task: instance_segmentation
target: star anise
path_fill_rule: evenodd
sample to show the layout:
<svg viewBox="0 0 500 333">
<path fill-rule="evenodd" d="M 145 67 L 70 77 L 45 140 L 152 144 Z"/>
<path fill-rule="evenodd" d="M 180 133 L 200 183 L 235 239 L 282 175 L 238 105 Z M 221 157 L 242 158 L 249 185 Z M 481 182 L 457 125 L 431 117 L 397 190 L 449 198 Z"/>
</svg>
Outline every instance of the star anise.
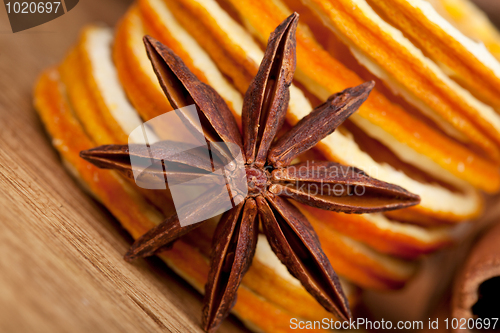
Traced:
<svg viewBox="0 0 500 333">
<path fill-rule="evenodd" d="M 234 117 L 223 100 L 214 89 L 198 80 L 172 51 L 151 37 L 144 37 L 147 52 L 159 81 L 171 104 L 188 128 L 202 134 L 212 149 L 214 161 L 210 169 L 204 166 L 196 149 L 186 150 L 182 143 L 162 141 L 145 148 L 122 145 L 101 146 L 81 153 L 82 157 L 100 167 L 118 170 L 133 178 L 130 158 L 154 159 L 158 167 L 145 173 L 146 177 L 163 179 L 174 174 L 182 181 L 207 173 L 230 162 L 233 155 L 222 143 L 235 143 L 243 152 L 243 176 L 248 185 L 248 193 L 231 192 L 234 208 L 224 213 L 218 225 L 214 236 L 210 270 L 206 286 L 203 315 L 204 330 L 214 332 L 235 304 L 238 286 L 251 263 L 255 251 L 260 222 L 273 251 L 287 268 L 318 301 L 322 306 L 342 320 L 350 318 L 351 312 L 334 270 L 321 248 L 317 235 L 307 219 L 287 198 L 292 198 L 303 204 L 324 209 L 349 213 L 377 212 L 413 206 L 419 203 L 420 198 L 400 187 L 371 178 L 358 169 L 331 162 L 306 162 L 290 165 L 296 158 L 331 133 L 365 101 L 374 85 L 371 81 L 332 96 L 276 141 L 275 137 L 284 122 L 289 100 L 289 90 L 295 69 L 295 33 L 299 15 L 294 13 L 278 26 L 270 37 L 262 63 L 245 96 L 242 114 L 243 141 Z M 167 247 L 175 240 L 202 223 L 182 227 L 176 213 L 138 239 L 125 256 L 127 260 L 149 256 Z M 218 195 L 201 203 L 195 201 L 187 208 L 191 217 L 218 204 Z M 201 122 L 201 128 L 183 111 L 183 107 L 194 104 Z M 357 188 L 363 188 L 362 194 L 354 193 Z"/>
</svg>

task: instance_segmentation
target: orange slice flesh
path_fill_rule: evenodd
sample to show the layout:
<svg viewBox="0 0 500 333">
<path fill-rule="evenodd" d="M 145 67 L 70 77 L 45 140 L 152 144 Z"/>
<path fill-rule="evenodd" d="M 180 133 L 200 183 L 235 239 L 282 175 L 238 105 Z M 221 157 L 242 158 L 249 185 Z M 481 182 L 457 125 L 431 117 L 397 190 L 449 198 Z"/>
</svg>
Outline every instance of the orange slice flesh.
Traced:
<svg viewBox="0 0 500 333">
<path fill-rule="evenodd" d="M 368 245 L 380 252 L 407 259 L 414 259 L 424 254 L 431 253 L 439 249 L 450 245 L 454 241 L 450 227 L 445 227 L 425 229 L 415 225 L 394 222 L 389 220 L 381 214 L 351 215 L 327 211 L 303 205 L 300 208 L 309 212 L 311 218 L 341 233 Z"/>
<path fill-rule="evenodd" d="M 220 17 L 214 18 L 209 15 L 205 16 L 193 15 L 183 15 L 184 11 L 178 11 L 187 4 L 178 1 L 150 0 L 140 0 L 139 5 L 144 21 L 153 22 L 157 28 L 157 34 L 168 29 L 168 24 L 174 16 L 183 27 L 210 56 L 223 73 L 228 76 L 241 93 L 245 93 L 251 81 L 257 72 L 264 53 L 247 32 L 242 27 L 232 24 L 232 19 L 228 17 Z M 290 93 L 295 97 L 290 100 L 289 109 L 311 110 L 311 105 L 300 89 L 293 85 L 290 88 Z M 231 31 L 221 30 L 218 25 L 230 24 Z M 239 40 L 241 44 L 237 45 L 229 38 L 228 33 L 233 38 Z M 214 1 L 206 2 L 203 4 L 219 7 Z M 207 21 L 217 26 L 204 25 Z M 168 39 L 163 40 L 160 35 L 160 41 L 168 42 Z M 251 47 L 244 47 L 250 43 Z M 217 38 L 223 38 L 222 42 Z M 179 41 L 182 45 L 185 41 Z M 212 86 L 218 91 L 218 87 Z"/>
<path fill-rule="evenodd" d="M 256 57 L 258 60 L 261 54 L 247 56 L 247 50 L 230 45 L 232 44 L 220 43 L 226 37 L 226 33 L 217 28 L 219 22 L 214 18 L 210 16 L 197 16 L 195 20 L 192 16 L 179 16 L 178 6 L 183 6 L 182 2 L 170 1 L 163 1 L 175 15 L 175 17 L 183 26 L 210 55 L 212 59 L 216 62 L 221 71 L 227 75 L 231 73 L 232 82 L 241 93 L 245 93 L 250 82 L 257 73 L 257 69 L 260 62 L 255 62 Z M 158 17 L 158 13 L 155 13 L 155 7 L 162 6 L 158 1 L 138 0 L 139 5 L 142 9 L 142 14 L 146 17 Z M 252 42 L 252 38 L 238 30 L 236 30 L 231 32 L 244 41 L 248 42 Z M 242 63 L 238 59 L 246 59 Z M 211 24 L 205 24 L 208 20 Z"/>
<path fill-rule="evenodd" d="M 402 159 L 430 173 L 437 178 L 441 179 L 444 175 L 449 173 L 468 182 L 476 187 L 492 193 L 499 188 L 499 175 L 497 166 L 437 132 L 391 103 L 375 89 L 369 98 L 351 119 L 359 126 L 361 121 L 370 132 L 381 134 L 379 139 Z M 298 65 L 296 77 L 310 92 L 323 100 L 328 96 L 349 87 L 358 85 L 363 82 L 358 76 L 332 57 L 312 38 L 308 32 L 303 32 L 299 27 L 297 34 L 297 57 Z M 276 24 L 286 17 L 288 13 L 271 1 L 256 3 L 246 0 L 239 1 L 225 0 L 230 2 L 250 28 L 253 33 L 262 41 L 266 40 Z M 425 158 L 414 158 L 418 155 Z M 478 177 L 481 172 L 484 177 Z"/>
<path fill-rule="evenodd" d="M 73 84 L 66 87 L 67 94 L 76 116 L 81 122 L 86 132 L 92 136 L 92 140 L 99 143 L 106 144 L 113 142 L 127 143 L 127 139 L 125 135 L 116 137 L 112 130 L 108 126 L 119 126 L 113 118 L 109 114 L 103 115 L 94 99 L 91 92 L 86 83 L 87 78 L 82 67 L 81 55 L 77 47 L 70 50 L 60 67 L 61 80 L 65 82 L 73 82 Z"/>
<path fill-rule="evenodd" d="M 120 81 L 129 99 L 144 121 L 150 120 L 173 109 L 158 83 L 157 79 L 150 62 L 146 54 L 142 38 L 146 33 L 136 7 L 137 6 L 133 5 L 118 24 L 116 30 L 113 46 L 113 58 Z"/>
<path fill-rule="evenodd" d="M 417 48 L 397 30 L 382 20 L 364 0 L 349 0 L 341 1 L 319 0 L 306 1 L 306 3 L 344 43 L 348 45 L 358 61 L 366 67 L 374 74 L 385 81 L 390 88 L 401 95 L 439 125 L 451 135 L 465 142 L 469 142 L 481 148 L 494 159 L 498 160 L 498 146 L 500 142 L 500 118 L 491 107 L 479 101 L 470 93 L 446 76 L 438 66 L 423 55 L 421 51 Z M 453 126 L 456 131 L 450 131 L 444 124 Z"/>
<path fill-rule="evenodd" d="M 486 47 L 496 58 L 500 60 L 500 34 L 494 25 L 489 19 L 487 15 L 483 12 L 472 2 L 468 0 L 425 0 L 430 3 L 431 3 L 438 13 L 445 18 L 463 33 L 473 39 L 482 41 Z"/>
<path fill-rule="evenodd" d="M 50 68 L 42 74 L 36 85 L 34 95 L 34 104 L 48 132 L 52 138 L 52 143 L 59 152 L 64 161 L 71 165 L 72 169 L 79 179 L 84 182 L 97 199 L 107 206 L 113 215 L 117 217 L 132 236 L 137 238 L 162 221 L 162 215 L 148 204 L 141 195 L 137 193 L 129 183 L 122 180 L 116 172 L 99 169 L 79 157 L 80 151 L 95 147 L 94 142 L 90 139 L 73 113 L 73 110 L 64 94 L 68 90 L 63 86 L 59 71 Z"/>
<path fill-rule="evenodd" d="M 417 155 L 429 171 L 433 171 L 439 178 L 456 183 L 458 187 L 464 188 L 464 193 L 453 193 L 437 186 L 417 182 L 387 165 L 377 163 L 367 154 L 362 152 L 350 136 L 337 131 L 319 143 L 318 147 L 327 158 L 361 168 L 373 176 L 389 182 L 395 183 L 422 196 L 422 203 L 415 209 L 426 215 L 433 214 L 440 218 L 449 214 L 451 220 L 455 221 L 474 216 L 480 211 L 481 201 L 477 193 L 464 183 L 441 168 L 433 161 L 429 157 L 416 154 L 414 150 L 404 149 L 405 145 L 391 139 L 392 144 L 395 149 L 409 155 L 414 163 Z M 196 16 L 198 24 L 202 23 L 208 25 L 207 29 L 212 31 L 219 29 L 214 35 L 225 37 L 216 44 L 224 48 L 226 54 L 231 54 L 229 50 L 233 49 L 245 51 L 245 57 L 233 60 L 242 63 L 246 63 L 249 56 L 256 64 L 260 61 L 263 53 L 244 29 L 240 26 L 221 8 L 214 1 L 198 0 L 183 0 L 174 2 L 166 1 L 177 19 L 195 36 L 192 26 L 185 25 Z M 290 105 L 288 115 L 289 122 L 294 124 L 311 110 L 310 104 L 302 93 L 297 93 L 297 89 L 291 91 Z M 260 26 L 264 22 L 271 32 L 273 26 L 279 24 L 281 18 L 270 18 L 265 11 L 256 11 L 254 6 L 238 8 L 243 12 L 257 18 Z M 413 118 L 408 117 L 404 117 L 395 118 L 409 121 L 405 125 L 410 131 L 414 130 Z M 317 78 L 327 82 L 330 77 L 337 79 L 337 75 L 319 75 L 320 71 Z M 459 146 L 451 146 L 450 153 L 455 154 L 457 150 L 464 150 Z M 499 177 L 496 168 L 491 167 L 490 174 L 494 172 L 495 177 Z M 301 48 L 299 42 L 302 41 L 299 29 L 298 34 L 298 52 Z M 423 128 L 430 133 L 437 134 L 427 127 Z M 468 162 L 475 163 L 478 159 L 471 158 Z M 460 166 L 465 170 L 465 162 L 461 162 Z M 213 22 L 218 22 L 218 26 L 212 26 Z M 276 8 L 272 8 L 275 13 L 280 11 Z M 237 52 L 233 52 L 233 56 L 238 56 Z M 244 1 L 240 1 L 237 5 L 241 5 Z M 448 165 L 453 161 L 447 160 Z M 220 60 L 215 59 L 218 65 Z M 159 20 L 165 19 L 159 16 Z M 386 118 L 380 121 L 386 122 Z M 231 76 L 230 72 L 225 74 Z"/>
<path fill-rule="evenodd" d="M 378 12 L 385 19 L 405 34 L 409 39 L 429 56 L 446 71 L 451 71 L 453 77 L 482 101 L 500 111 L 500 64 L 487 50 L 482 44 L 473 41 L 464 35 L 439 15 L 429 3 L 423 1 L 407 0 L 368 0 L 368 4 Z"/>
<path fill-rule="evenodd" d="M 401 160 L 389 149 L 378 141 L 371 138 L 364 132 L 357 127 L 351 122 L 348 121 L 345 126 L 353 135 L 356 142 L 363 152 L 368 153 L 378 164 L 387 164 L 391 166 L 395 169 L 407 175 L 414 180 L 427 184 L 436 184 L 453 192 L 460 192 L 459 189 L 428 174 L 412 165 Z M 433 226 L 451 224 L 459 222 L 463 220 L 463 216 L 450 214 L 445 212 L 440 213 L 434 212 L 432 215 L 423 213 L 421 208 L 415 207 L 408 208 L 394 211 L 386 212 L 385 215 L 397 220 L 425 226 Z M 479 208 L 478 213 L 482 210 Z M 471 215 L 469 218 L 475 217 Z"/>
<path fill-rule="evenodd" d="M 97 144 L 138 142 L 144 142 L 143 134 L 134 136 L 134 129 L 142 125 L 142 120 L 136 111 L 129 102 L 119 82 L 118 76 L 112 59 L 111 48 L 113 37 L 112 31 L 103 27 L 89 26 L 82 31 L 80 40 L 76 48 L 77 56 L 73 59 L 69 59 L 69 64 L 64 63 L 62 68 L 66 75 L 74 70 L 76 66 L 80 66 L 81 81 L 87 85 L 88 96 L 72 96 L 72 103 L 78 109 L 77 101 L 87 98 L 89 104 L 94 105 L 97 112 L 87 120 L 91 122 L 95 119 L 104 118 L 104 126 L 111 131 L 116 140 L 105 142 L 95 140 Z M 154 133 L 145 128 L 149 141 L 153 142 L 158 140 Z M 99 129 L 96 133 L 88 132 L 91 136 L 98 135 Z M 85 106 L 83 106 L 78 112 L 85 112 Z"/>
<path fill-rule="evenodd" d="M 361 150 L 352 139 L 338 132 L 334 133 L 320 142 L 318 147 L 328 159 L 338 160 L 347 165 L 351 165 L 359 167 L 371 176 L 385 181 L 397 184 L 421 196 L 421 202 L 418 206 L 412 207 L 413 211 L 421 216 L 428 216 L 453 223 L 459 222 L 464 219 L 475 217 L 481 211 L 482 203 L 481 198 L 476 191 L 469 186 L 461 182 L 454 180 L 453 184 L 463 192 L 453 192 L 437 184 L 423 183 L 406 176 L 403 172 L 399 171 L 387 164 L 378 163 L 369 155 Z M 426 160 L 430 164 L 432 162 L 425 156 L 417 156 L 414 157 Z M 402 146 L 397 141 L 393 141 L 394 145 Z"/>
<path fill-rule="evenodd" d="M 242 283 L 238 290 L 238 297 L 237 302 L 232 311 L 244 324 L 252 330 L 258 332 L 278 332 L 283 333 L 296 331 L 290 327 L 291 318 L 300 318 L 294 313 L 290 313 L 275 305 L 259 295 L 255 293 Z M 175 243 L 172 249 L 159 255 L 173 270 L 201 292 L 203 292 L 209 269 L 207 258 L 201 255 L 199 251 L 181 240 Z M 311 332 L 327 332 L 324 330 L 316 329 Z M 275 289 L 270 292 L 280 294 Z M 301 303 L 295 303 L 299 307 Z"/>
<path fill-rule="evenodd" d="M 190 134 L 186 131 L 182 130 L 183 126 L 179 118 L 171 117 L 160 117 L 173 110 L 166 96 L 158 83 L 158 80 L 146 53 L 142 39 L 146 32 L 136 6 L 132 6 L 118 26 L 113 47 L 113 58 L 120 81 L 128 97 L 142 119 L 146 121 L 160 139 L 167 140 L 189 140 Z"/>
<path fill-rule="evenodd" d="M 63 63 L 59 66 L 62 80 L 68 93 L 68 96 L 77 117 L 96 146 L 106 144 L 145 143 L 144 135 L 127 134 L 142 125 L 142 121 L 134 108 L 130 105 L 120 84 L 111 57 L 110 48 L 112 37 L 111 30 L 102 27 L 90 26 L 83 30 L 79 43 L 67 56 Z M 168 205 L 162 202 L 170 199 L 169 191 L 159 191 L 155 193 L 142 189 L 138 189 L 149 201 L 156 203 L 162 212 L 168 211 L 173 205 L 167 201 Z M 149 142 L 154 142 L 159 139 L 149 128 L 143 127 Z"/>
<path fill-rule="evenodd" d="M 146 53 L 142 38 L 148 33 L 158 38 L 158 34 L 146 30 L 139 13 L 138 7 L 134 5 L 127 13 L 118 26 L 113 49 L 113 53 L 117 71 L 124 89 L 137 111 L 146 122 L 156 117 L 149 123 L 161 139 L 168 139 L 179 140 L 184 131 L 179 131 L 177 122 L 172 123 L 172 119 L 159 117 L 172 109 L 159 84 Z M 201 80 L 217 88 L 233 112 L 238 118 L 241 111 L 242 103 L 242 95 L 231 86 L 201 48 L 197 46 L 176 22 L 170 19 L 169 27 L 173 29 L 172 35 L 168 33 L 167 27 L 161 30 L 163 36 L 175 36 L 169 37 L 167 45 L 183 56 L 189 66 Z M 176 38 L 187 41 L 182 45 Z M 184 47 L 191 52 L 188 54 Z"/>
<path fill-rule="evenodd" d="M 410 277 L 411 278 L 416 271 L 416 266 L 409 262 L 387 256 L 374 251 L 368 246 L 336 231 L 322 221 L 319 220 L 306 209 L 301 209 L 302 213 L 306 216 L 317 233 L 323 249 L 335 270 L 340 274 L 346 277 L 354 283 L 364 288 L 384 290 L 385 289 L 395 289 L 402 288 Z M 352 254 L 357 252 L 357 256 Z"/>
<path fill-rule="evenodd" d="M 286 267 L 281 264 L 276 256 L 272 251 L 264 235 L 259 235 L 258 243 L 255 256 L 252 265 L 256 265 L 257 270 L 249 271 L 244 277 L 243 282 L 249 289 L 258 292 L 261 284 L 268 284 L 274 288 L 283 289 L 281 295 L 274 294 L 271 288 L 265 295 L 267 299 L 276 304 L 295 313 L 302 318 L 307 318 L 313 320 L 321 320 L 324 318 L 333 318 L 332 314 L 323 309 L 318 310 L 315 299 L 311 295 L 307 293 L 298 280 L 291 276 Z M 351 290 L 343 290 L 349 297 L 349 301 L 353 308 L 356 304 L 355 297 L 356 293 L 351 284 L 347 283 L 341 277 L 342 288 L 351 288 Z M 297 298 L 300 296 L 301 306 L 297 308 Z"/>
<path fill-rule="evenodd" d="M 202 81 L 213 87 L 224 99 L 240 123 L 241 112 L 243 100 L 241 94 L 227 81 L 209 56 L 197 42 L 175 19 L 168 9 L 161 0 L 149 0 L 140 2 L 139 10 L 142 16 L 145 31 L 160 41 L 174 51 L 178 56 L 182 58 L 188 68 Z M 140 18 L 135 11 L 130 14 L 132 20 L 136 20 Z M 165 17 L 166 19 L 162 21 L 157 20 L 156 15 Z M 130 41 L 138 46 L 139 40 L 135 39 Z M 142 32 L 134 32 L 134 37 L 140 35 Z M 146 7 L 152 9 L 147 11 Z"/>
<path fill-rule="evenodd" d="M 35 105 L 49 133 L 52 137 L 54 145 L 75 176 L 86 185 L 96 198 L 106 205 L 133 237 L 138 238 L 149 229 L 160 222 L 163 218 L 159 212 L 143 200 L 140 194 L 112 171 L 99 169 L 81 159 L 79 155 L 79 150 L 91 148 L 93 144 L 73 115 L 71 108 L 65 98 L 63 92 L 64 88 L 61 82 L 57 70 L 51 69 L 42 74 L 35 88 Z M 295 313 L 285 311 L 249 289 L 244 284 L 240 287 L 238 301 L 233 311 L 250 327 L 256 327 L 262 330 L 289 332 L 287 328 L 291 318 L 297 317 Z M 176 271 L 202 293 L 208 274 L 208 258 L 187 242 L 181 240 L 176 242 L 172 250 L 162 252 L 160 257 Z M 357 290 L 344 281 L 345 289 L 349 299 L 353 301 Z M 269 292 L 280 293 L 279 286 L 287 283 L 286 279 L 281 281 L 275 276 L 270 278 L 278 281 Z M 256 264 L 256 268 L 250 267 L 250 271 L 255 270 L 255 275 L 263 276 Z M 295 306 L 300 305 L 302 301 L 300 295 L 307 292 L 298 293 Z M 318 304 L 309 304 L 319 312 L 324 311 Z M 273 321 L 267 320 L 269 313 L 277 316 Z"/>
</svg>

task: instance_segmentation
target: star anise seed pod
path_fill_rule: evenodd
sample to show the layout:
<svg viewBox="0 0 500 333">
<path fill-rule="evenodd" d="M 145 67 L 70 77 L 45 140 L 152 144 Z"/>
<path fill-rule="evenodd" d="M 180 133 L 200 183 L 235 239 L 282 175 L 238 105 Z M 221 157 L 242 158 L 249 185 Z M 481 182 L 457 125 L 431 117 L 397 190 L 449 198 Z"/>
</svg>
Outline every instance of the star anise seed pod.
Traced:
<svg viewBox="0 0 500 333">
<path fill-rule="evenodd" d="M 349 306 L 332 266 L 321 248 L 318 238 L 307 218 L 285 198 L 292 198 L 301 203 L 323 209 L 351 213 L 377 212 L 403 208 L 419 204 L 420 198 L 400 187 L 371 178 L 358 169 L 331 162 L 307 162 L 291 165 L 292 161 L 331 133 L 365 101 L 375 83 L 370 82 L 348 89 L 331 97 L 275 142 L 275 138 L 284 121 L 289 101 L 289 90 L 295 69 L 295 33 L 299 15 L 294 13 L 278 26 L 271 35 L 260 67 L 245 96 L 242 114 L 243 126 L 243 141 L 237 124 L 227 105 L 214 89 L 198 80 L 172 51 L 151 37 L 144 37 L 147 52 L 160 83 L 171 104 L 189 129 L 202 134 L 213 149 L 215 162 L 210 171 L 200 163 L 196 148 L 180 155 L 185 149 L 182 143 L 158 142 L 143 150 L 120 145 L 101 146 L 81 153 L 82 157 L 100 167 L 118 170 L 132 179 L 131 153 L 134 158 L 154 159 L 156 164 L 146 172 L 145 179 L 166 179 L 165 175 L 177 175 L 181 181 L 209 172 L 231 161 L 232 155 L 220 142 L 236 144 L 243 152 L 244 163 L 248 192 L 238 205 L 223 214 L 214 235 L 210 270 L 205 290 L 203 325 L 207 332 L 215 331 L 234 305 L 241 280 L 251 263 L 255 251 L 260 221 L 273 251 L 281 261 L 323 307 L 343 321 L 351 317 Z M 178 215 L 174 214 L 138 239 L 125 256 L 127 260 L 149 256 L 169 246 L 175 240 L 202 223 L 180 227 Z M 221 198 L 214 196 L 201 203 L 195 201 L 189 208 L 189 214 L 194 215 L 217 204 Z M 196 106 L 202 125 L 201 129 L 181 108 L 192 104 Z M 363 195 L 352 195 L 358 186 L 363 189 Z M 340 185 L 333 194 L 330 189 Z M 311 192 L 311 186 L 320 191 Z M 241 194 L 232 193 L 234 199 Z"/>
</svg>

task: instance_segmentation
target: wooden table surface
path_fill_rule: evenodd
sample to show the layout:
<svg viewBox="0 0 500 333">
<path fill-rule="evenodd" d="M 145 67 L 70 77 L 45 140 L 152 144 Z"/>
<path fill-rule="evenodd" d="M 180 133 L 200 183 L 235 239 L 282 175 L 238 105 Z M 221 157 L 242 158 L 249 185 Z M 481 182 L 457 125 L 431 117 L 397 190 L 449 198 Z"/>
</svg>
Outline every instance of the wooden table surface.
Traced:
<svg viewBox="0 0 500 333">
<path fill-rule="evenodd" d="M 39 119 L 32 106 L 32 86 L 41 70 L 60 61 L 66 51 L 76 40 L 80 29 L 85 23 L 101 21 L 112 27 L 131 2 L 123 0 L 82 0 L 72 11 L 53 21 L 38 27 L 15 34 L 11 32 L 4 6 L 0 10 L 0 332 L 165 332 L 200 332 L 201 296 L 157 259 L 128 264 L 122 258 L 132 240 L 107 211 L 83 192 L 62 167 L 57 154 L 50 144 Z M 223 324 L 220 333 L 246 331 L 238 321 L 232 318 Z"/>
<path fill-rule="evenodd" d="M 76 41 L 80 28 L 88 22 L 100 22 L 113 26 L 131 2 L 122 0 L 83 0 L 71 11 L 56 20 L 35 28 L 15 34 L 11 32 L 4 5 L 0 9 L 0 332 L 122 332 L 200 332 L 201 296 L 157 259 L 128 264 L 122 258 L 132 240 L 105 209 L 84 193 L 62 167 L 57 154 L 50 144 L 39 119 L 32 106 L 32 86 L 41 70 L 60 61 L 70 46 Z M 247 331 L 234 319 L 225 322 L 220 332 Z"/>
</svg>

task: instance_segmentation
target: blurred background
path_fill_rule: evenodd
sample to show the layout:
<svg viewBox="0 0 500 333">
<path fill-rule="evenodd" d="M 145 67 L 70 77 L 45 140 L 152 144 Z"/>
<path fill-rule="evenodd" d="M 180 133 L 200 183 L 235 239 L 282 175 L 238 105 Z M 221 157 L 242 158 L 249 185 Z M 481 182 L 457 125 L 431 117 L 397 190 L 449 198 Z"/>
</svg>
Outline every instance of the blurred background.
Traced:
<svg viewBox="0 0 500 333">
<path fill-rule="evenodd" d="M 475 3 L 482 9 L 487 13 L 490 18 L 497 26 L 497 28 L 500 24 L 500 1 L 498 0 L 474 0 Z"/>
</svg>

